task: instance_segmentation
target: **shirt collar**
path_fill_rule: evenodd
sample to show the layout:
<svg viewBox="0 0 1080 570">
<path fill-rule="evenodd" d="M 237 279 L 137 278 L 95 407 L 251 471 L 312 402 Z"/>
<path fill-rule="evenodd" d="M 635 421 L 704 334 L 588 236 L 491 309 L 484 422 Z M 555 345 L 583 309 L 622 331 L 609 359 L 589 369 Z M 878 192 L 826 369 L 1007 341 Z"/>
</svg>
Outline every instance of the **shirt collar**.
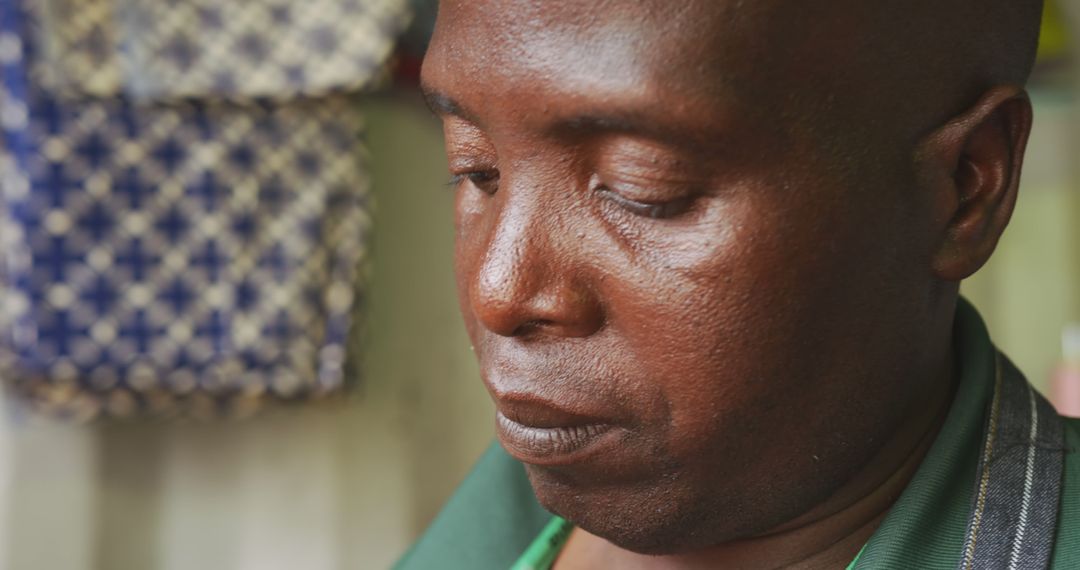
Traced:
<svg viewBox="0 0 1080 570">
<path fill-rule="evenodd" d="M 961 299 L 957 308 L 954 327 L 953 351 L 958 367 L 959 381 L 952 405 L 938 435 L 912 480 L 866 545 L 857 568 L 914 567 L 929 569 L 958 567 L 974 489 L 974 481 L 984 429 L 986 409 L 993 392 L 996 361 L 996 352 L 982 319 L 967 300 Z"/>
</svg>

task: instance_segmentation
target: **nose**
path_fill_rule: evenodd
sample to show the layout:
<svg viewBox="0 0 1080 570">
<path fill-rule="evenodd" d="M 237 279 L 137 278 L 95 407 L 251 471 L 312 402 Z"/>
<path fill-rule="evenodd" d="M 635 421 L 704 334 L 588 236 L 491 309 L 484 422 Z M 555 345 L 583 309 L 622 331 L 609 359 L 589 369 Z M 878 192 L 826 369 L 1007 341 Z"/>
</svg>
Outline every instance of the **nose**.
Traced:
<svg viewBox="0 0 1080 570">
<path fill-rule="evenodd" d="M 588 250 L 583 240 L 570 237 L 573 233 L 541 204 L 527 205 L 504 204 L 496 223 L 490 226 L 489 238 L 472 281 L 470 300 L 475 317 L 485 328 L 501 336 L 522 338 L 547 337 L 581 338 L 592 335 L 602 327 L 604 319 L 602 307 L 585 264 Z"/>
</svg>

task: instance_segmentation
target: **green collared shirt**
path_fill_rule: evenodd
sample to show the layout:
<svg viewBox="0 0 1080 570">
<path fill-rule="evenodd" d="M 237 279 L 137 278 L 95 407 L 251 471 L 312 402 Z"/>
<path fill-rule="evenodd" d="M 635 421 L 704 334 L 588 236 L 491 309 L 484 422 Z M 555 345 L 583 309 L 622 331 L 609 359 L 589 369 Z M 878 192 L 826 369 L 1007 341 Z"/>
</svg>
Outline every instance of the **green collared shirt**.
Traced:
<svg viewBox="0 0 1080 570">
<path fill-rule="evenodd" d="M 996 351 L 978 314 L 969 304 L 961 302 L 956 316 L 955 349 L 961 376 L 955 399 L 939 434 L 915 476 L 866 545 L 854 569 L 898 569 L 953 570 L 960 567 L 978 482 L 990 404 L 995 390 Z M 494 444 L 485 454 L 424 535 L 397 565 L 398 570 L 440 569 L 499 570 L 510 568 L 553 518 L 536 501 L 522 466 Z M 1067 420 L 1064 432 L 1064 470 L 1051 567 L 1056 570 L 1080 569 L 1080 420 Z"/>
</svg>

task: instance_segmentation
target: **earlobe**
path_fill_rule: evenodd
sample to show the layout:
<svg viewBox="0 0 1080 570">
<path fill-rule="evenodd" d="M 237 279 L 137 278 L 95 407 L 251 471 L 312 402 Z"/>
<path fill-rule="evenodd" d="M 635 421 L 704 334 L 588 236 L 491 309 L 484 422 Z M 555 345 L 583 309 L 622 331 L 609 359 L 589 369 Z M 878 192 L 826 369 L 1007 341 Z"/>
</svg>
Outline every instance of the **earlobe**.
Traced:
<svg viewBox="0 0 1080 570">
<path fill-rule="evenodd" d="M 1024 153 L 1032 121 L 1032 108 L 1027 94 L 1021 87 L 1007 86 L 990 90 L 971 108 L 927 137 L 920 146 L 918 156 L 921 183 L 930 191 L 935 225 L 939 236 L 933 258 L 933 270 L 941 280 L 958 282 L 970 276 L 984 265 L 994 250 L 1010 219 L 1016 200 Z"/>
</svg>

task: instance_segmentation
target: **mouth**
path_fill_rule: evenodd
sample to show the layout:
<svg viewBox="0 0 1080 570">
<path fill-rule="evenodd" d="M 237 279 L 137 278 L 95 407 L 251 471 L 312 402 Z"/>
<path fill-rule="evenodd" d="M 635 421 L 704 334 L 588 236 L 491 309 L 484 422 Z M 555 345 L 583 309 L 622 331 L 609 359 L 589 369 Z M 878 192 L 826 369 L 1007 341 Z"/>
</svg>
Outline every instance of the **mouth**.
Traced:
<svg viewBox="0 0 1080 570">
<path fill-rule="evenodd" d="M 518 399 L 500 401 L 496 419 L 496 426 L 499 439 L 507 452 L 520 461 L 528 464 L 546 466 L 564 465 L 583 461 L 614 440 L 617 433 L 616 425 L 610 421 L 595 417 L 572 413 L 548 404 Z"/>
</svg>

